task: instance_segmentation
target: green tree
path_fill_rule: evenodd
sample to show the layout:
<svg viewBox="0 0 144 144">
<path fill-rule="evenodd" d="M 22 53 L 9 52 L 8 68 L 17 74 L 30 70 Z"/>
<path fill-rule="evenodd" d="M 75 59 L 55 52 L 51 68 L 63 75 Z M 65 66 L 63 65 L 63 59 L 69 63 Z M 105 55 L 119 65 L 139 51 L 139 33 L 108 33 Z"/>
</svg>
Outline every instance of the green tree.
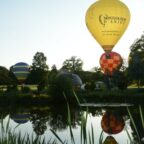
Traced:
<svg viewBox="0 0 144 144">
<path fill-rule="evenodd" d="M 10 77 L 13 81 L 16 86 L 18 83 L 19 83 L 16 77 L 13 72 L 13 66 L 11 66 L 9 70 L 9 75 Z"/>
<path fill-rule="evenodd" d="M 75 73 L 79 75 L 83 82 L 84 83 L 88 83 L 86 82 L 90 83 L 94 81 L 94 82 L 99 81 L 103 81 L 104 77 L 102 71 L 101 73 L 101 68 L 97 67 L 95 67 L 90 70 L 92 71 L 76 71 Z"/>
<path fill-rule="evenodd" d="M 64 100 L 65 102 L 65 99 L 63 94 L 64 92 L 67 97 L 67 100 L 71 99 L 73 95 L 72 92 L 73 87 L 72 83 L 72 79 L 71 78 L 67 76 L 62 74 L 63 75 L 59 75 L 59 74 L 55 76 L 54 77 L 54 78 L 52 82 L 53 83 L 50 83 L 49 91 L 52 97 L 57 100 L 62 100 L 62 101 Z"/>
<path fill-rule="evenodd" d="M 131 46 L 130 49 L 131 52 L 130 55 L 131 56 L 136 53 L 139 52 L 140 52 L 144 51 L 144 33 L 140 38 L 135 41 L 134 42 Z"/>
<path fill-rule="evenodd" d="M 33 58 L 32 67 L 31 66 L 32 70 L 37 70 L 48 71 L 49 68 L 47 64 L 46 63 L 47 59 L 45 55 L 43 55 L 45 54 L 41 52 L 37 52 L 34 56 Z"/>
<path fill-rule="evenodd" d="M 139 54 L 135 54 L 135 56 L 134 54 L 129 64 L 128 70 L 128 74 L 131 80 L 132 80 L 137 83 L 138 89 L 143 81 L 144 77 L 144 61 L 140 58 Z"/>
<path fill-rule="evenodd" d="M 58 74 L 58 69 L 57 71 L 56 65 L 53 65 L 51 68 L 51 70 L 48 75 L 48 83 L 49 85 L 53 85 L 57 74 Z"/>
<path fill-rule="evenodd" d="M 115 70 L 112 76 L 111 80 L 114 85 L 115 87 L 116 85 L 119 89 L 123 90 L 126 89 L 128 85 L 128 81 L 125 71 L 121 71 L 117 70 L 116 72 Z"/>
<path fill-rule="evenodd" d="M 11 83 L 12 81 L 12 80 L 9 75 L 9 70 L 6 68 L 2 66 L 0 66 L 0 85 L 6 85 Z"/>
<path fill-rule="evenodd" d="M 47 83 L 48 73 L 48 65 L 46 63 L 47 59 L 45 55 L 41 52 L 37 52 L 34 56 L 33 58 L 33 62 L 31 67 L 31 71 L 29 76 L 28 79 L 28 83 L 35 84 L 39 85 L 38 86 L 38 90 L 40 91 L 44 88 Z"/>
<path fill-rule="evenodd" d="M 57 71 L 57 68 L 55 64 L 53 66 L 52 64 L 51 71 Z"/>
<path fill-rule="evenodd" d="M 138 87 L 140 87 L 140 86 L 144 80 L 144 35 L 142 35 L 140 39 L 138 39 L 134 42 L 130 48 L 131 51 L 129 56 L 129 60 L 128 75 L 132 81 L 136 82 Z"/>
<path fill-rule="evenodd" d="M 82 71 L 83 61 L 79 58 L 75 57 L 77 56 L 73 56 L 69 59 L 66 59 L 63 63 L 62 69 L 65 69 L 71 72 L 80 71 Z"/>
<path fill-rule="evenodd" d="M 14 84 L 14 80 L 11 78 L 10 73 L 8 69 L 2 66 L 0 66 L 0 83 L 1 87 L 5 85 L 8 85 L 6 86 L 13 84 Z"/>
<path fill-rule="evenodd" d="M 127 74 L 127 64 L 126 60 L 123 59 L 122 62 L 122 64 L 119 70 L 115 70 L 112 75 L 111 78 L 110 78 L 113 85 L 122 90 L 126 89 L 128 85 L 129 81 Z"/>
<path fill-rule="evenodd" d="M 95 67 L 94 67 L 90 70 L 97 73 L 101 72 L 101 68 L 97 66 Z"/>
</svg>

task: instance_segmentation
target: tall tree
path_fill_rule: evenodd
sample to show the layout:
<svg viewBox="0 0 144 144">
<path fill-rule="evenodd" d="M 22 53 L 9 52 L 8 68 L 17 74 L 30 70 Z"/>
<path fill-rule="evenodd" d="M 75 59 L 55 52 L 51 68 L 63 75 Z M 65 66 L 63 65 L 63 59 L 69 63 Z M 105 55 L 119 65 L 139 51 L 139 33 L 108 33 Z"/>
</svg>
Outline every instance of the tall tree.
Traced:
<svg viewBox="0 0 144 144">
<path fill-rule="evenodd" d="M 77 56 L 73 56 L 69 59 L 66 59 L 63 63 L 62 69 L 65 69 L 71 72 L 80 71 L 82 71 L 83 61 L 79 58 L 75 57 Z"/>
<path fill-rule="evenodd" d="M 118 88 L 122 90 L 126 89 L 128 85 L 128 79 L 126 74 L 125 71 L 121 71 L 117 70 L 115 71 L 114 71 L 112 76 L 111 79 L 112 84 Z"/>
<path fill-rule="evenodd" d="M 45 55 L 43 55 L 45 54 L 41 52 L 37 52 L 34 56 L 32 65 L 31 69 L 32 67 L 32 70 L 37 70 L 48 71 L 48 67 L 49 68 L 47 64 L 46 63 L 47 59 Z"/>
<path fill-rule="evenodd" d="M 33 60 L 33 62 L 31 68 L 31 72 L 28 78 L 28 82 L 34 84 L 38 84 L 38 89 L 41 90 L 44 88 L 47 82 L 48 72 L 48 65 L 46 63 L 47 58 L 46 57 L 44 54 L 45 53 L 39 52 L 38 52 L 34 55 Z"/>
<path fill-rule="evenodd" d="M 101 68 L 97 66 L 95 67 L 94 67 L 90 70 L 92 71 L 97 73 L 97 72 L 101 71 Z"/>
<path fill-rule="evenodd" d="M 144 35 L 142 35 L 141 38 L 137 39 L 132 45 L 130 48 L 131 51 L 129 57 L 129 61 L 128 74 L 131 79 L 137 83 L 138 87 L 139 87 L 142 82 L 144 81 Z"/>
<path fill-rule="evenodd" d="M 56 65 L 53 65 L 51 68 L 51 70 L 48 75 L 48 84 L 54 85 L 52 84 L 54 83 L 57 73 L 58 75 L 58 71 Z"/>
<path fill-rule="evenodd" d="M 57 68 L 55 64 L 53 66 L 52 64 L 51 71 L 57 71 Z"/>
<path fill-rule="evenodd" d="M 128 74 L 132 80 L 136 82 L 138 87 L 140 87 L 141 84 L 144 79 L 144 62 L 140 56 L 139 54 L 134 54 L 132 57 L 132 58 L 129 63 L 128 72 Z"/>
<path fill-rule="evenodd" d="M 6 68 L 2 66 L 0 66 L 0 85 L 8 85 L 13 84 L 13 80 L 10 76 L 9 74 L 9 70 Z"/>
</svg>

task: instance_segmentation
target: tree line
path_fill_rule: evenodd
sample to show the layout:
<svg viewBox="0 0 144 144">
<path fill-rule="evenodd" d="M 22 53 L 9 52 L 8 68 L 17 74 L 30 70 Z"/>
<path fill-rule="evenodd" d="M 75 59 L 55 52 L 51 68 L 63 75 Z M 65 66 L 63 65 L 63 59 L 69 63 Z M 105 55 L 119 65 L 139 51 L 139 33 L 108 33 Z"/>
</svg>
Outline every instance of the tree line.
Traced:
<svg viewBox="0 0 144 144">
<path fill-rule="evenodd" d="M 38 90 L 40 91 L 44 89 L 47 85 L 53 84 L 53 82 L 57 74 L 60 70 L 64 70 L 73 73 L 77 74 L 82 79 L 83 83 L 86 83 L 88 89 L 93 89 L 95 86 L 94 82 L 99 81 L 104 81 L 108 87 L 110 83 L 109 83 L 108 79 L 111 79 L 111 83 L 121 89 L 125 89 L 129 85 L 135 83 L 139 87 L 144 84 L 144 33 L 140 38 L 133 42 L 133 43 L 130 47 L 130 52 L 128 61 L 128 65 L 126 65 L 124 61 L 121 68 L 121 69 L 114 72 L 112 76 L 108 77 L 109 76 L 104 75 L 100 67 L 96 67 L 91 71 L 84 71 L 83 68 L 83 61 L 79 58 L 75 56 L 73 56 L 70 58 L 65 60 L 63 63 L 62 67 L 58 70 L 56 66 L 57 65 L 53 65 L 50 70 L 49 67 L 46 63 L 47 59 L 43 52 L 36 52 L 36 53 L 33 58 L 32 64 L 30 66 L 30 73 L 25 83 L 28 84 L 34 84 L 38 85 Z M 1 86 L 6 85 L 6 86 L 19 84 L 11 70 L 13 66 L 11 66 L 9 70 L 5 66 L 0 66 L 0 84 Z"/>
</svg>

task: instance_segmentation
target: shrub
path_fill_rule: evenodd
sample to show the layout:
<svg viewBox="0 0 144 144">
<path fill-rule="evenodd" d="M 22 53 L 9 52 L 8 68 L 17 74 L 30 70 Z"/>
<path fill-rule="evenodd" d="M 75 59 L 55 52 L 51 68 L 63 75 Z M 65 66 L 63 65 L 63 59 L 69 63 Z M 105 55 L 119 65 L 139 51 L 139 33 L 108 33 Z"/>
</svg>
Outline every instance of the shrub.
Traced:
<svg viewBox="0 0 144 144">
<path fill-rule="evenodd" d="M 22 87 L 21 92 L 24 93 L 29 93 L 31 91 L 29 87 L 24 87 L 26 86 Z"/>
</svg>

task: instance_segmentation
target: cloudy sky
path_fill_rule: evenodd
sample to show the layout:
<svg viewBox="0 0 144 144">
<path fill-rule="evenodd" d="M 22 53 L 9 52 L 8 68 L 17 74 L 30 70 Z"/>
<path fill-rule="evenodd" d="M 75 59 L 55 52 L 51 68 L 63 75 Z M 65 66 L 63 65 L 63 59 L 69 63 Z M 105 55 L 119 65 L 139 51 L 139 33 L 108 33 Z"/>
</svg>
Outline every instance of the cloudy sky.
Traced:
<svg viewBox="0 0 144 144">
<path fill-rule="evenodd" d="M 47 63 L 50 67 L 54 64 L 56 64 L 57 68 L 61 67 L 64 60 L 68 59 L 72 56 L 76 56 L 82 59 L 84 63 L 83 70 L 90 70 L 92 67 L 99 66 L 99 59 L 104 51 L 93 37 L 92 37 L 85 24 L 85 15 L 88 8 L 96 0 L 0 0 L 0 61 L 0 65 L 8 68 L 18 62 L 25 62 L 31 65 L 33 57 L 36 52 L 43 52 L 47 58 Z M 131 15 L 131 20 L 129 26 L 124 34 L 114 48 L 113 51 L 120 53 L 123 58 L 127 59 L 129 52 L 129 48 L 135 39 L 139 38 L 142 34 L 144 30 L 144 21 L 143 17 L 144 11 L 144 0 L 122 0 L 129 8 Z"/>
</svg>

